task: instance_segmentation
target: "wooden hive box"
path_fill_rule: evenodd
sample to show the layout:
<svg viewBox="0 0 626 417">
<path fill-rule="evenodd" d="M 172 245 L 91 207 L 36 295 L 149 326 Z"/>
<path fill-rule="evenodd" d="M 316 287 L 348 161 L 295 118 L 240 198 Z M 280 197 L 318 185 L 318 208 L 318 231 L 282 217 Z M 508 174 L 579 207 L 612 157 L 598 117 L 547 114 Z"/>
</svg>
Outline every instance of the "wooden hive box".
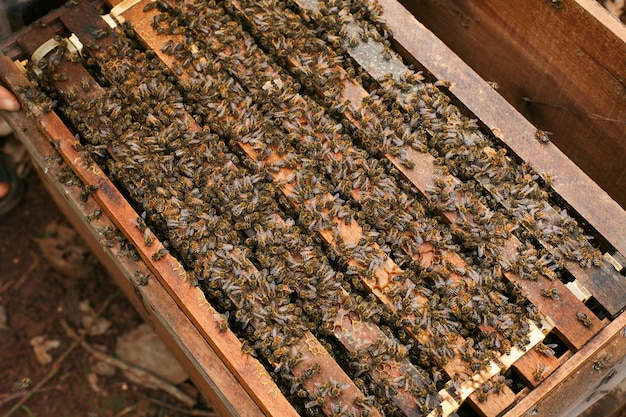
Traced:
<svg viewBox="0 0 626 417">
<path fill-rule="evenodd" d="M 183 32 L 159 30 L 161 12 L 147 2 L 84 2 L 54 11 L 41 22 L 22 31 L 5 44 L 0 59 L 1 80 L 14 91 L 22 103 L 23 111 L 5 115 L 31 154 L 45 185 L 138 309 L 152 324 L 189 371 L 195 383 L 223 415 L 298 415 L 287 399 L 292 394 L 314 395 L 332 377 L 334 394 L 318 405 L 322 414 L 342 413 L 342 407 L 362 400 L 362 395 L 345 370 L 328 353 L 333 347 L 319 341 L 313 329 L 304 331 L 294 345 L 301 356 L 291 371 L 301 382 L 281 391 L 270 375 L 273 368 L 284 366 L 280 361 L 266 358 L 264 363 L 241 351 L 246 348 L 226 324 L 226 319 L 190 281 L 200 278 L 170 254 L 144 223 L 140 207 L 130 201 L 146 184 L 138 177 L 129 178 L 130 188 L 121 192 L 113 182 L 123 177 L 114 165 L 130 152 L 120 144 L 95 149 L 112 155 L 114 162 L 100 167 L 77 139 L 110 127 L 102 119 L 118 111 L 114 106 L 98 113 L 85 107 L 67 105 L 62 117 L 49 110 L 50 101 L 39 93 L 20 68 L 26 60 L 35 63 L 59 102 L 104 103 L 107 89 L 117 85 L 119 94 L 140 99 L 144 91 L 119 75 L 132 71 L 133 56 L 122 54 L 116 40 L 124 35 L 110 28 L 125 21 L 133 29 L 141 49 L 133 54 L 168 67 L 167 82 L 176 79 L 192 92 L 193 71 L 171 50 L 182 41 Z M 431 396 L 429 382 L 407 357 L 391 357 L 379 363 L 368 347 L 391 338 L 372 320 L 356 320 L 346 306 L 351 295 L 337 290 L 341 302 L 328 331 L 339 348 L 355 355 L 367 377 L 384 388 L 408 376 L 417 390 L 387 390 L 388 401 L 407 415 L 427 415 L 436 404 L 445 416 L 461 407 L 460 414 L 493 416 L 570 415 L 578 413 L 626 376 L 626 312 L 626 281 L 623 276 L 626 259 L 626 212 L 551 143 L 544 143 L 531 124 L 395 0 L 378 0 L 393 36 L 392 48 L 404 58 L 404 62 L 376 41 L 359 42 L 358 22 L 349 15 L 341 22 L 349 56 L 372 77 L 362 85 L 402 80 L 409 63 L 424 71 L 427 80 L 440 80 L 436 86 L 447 92 L 462 114 L 477 117 L 482 132 L 512 156 L 504 162 L 523 161 L 539 173 L 549 173 L 550 210 L 567 208 L 603 252 L 595 267 L 583 268 L 578 262 L 564 261 L 560 279 L 522 279 L 517 273 L 505 272 L 502 279 L 517 285 L 542 316 L 541 329 L 530 324 L 527 347 L 500 354 L 474 370 L 455 353 L 432 356 L 448 383 Z M 308 103 L 310 110 L 333 107 L 328 113 L 352 123 L 355 131 L 367 132 L 367 120 L 376 119 L 375 107 L 367 107 L 369 92 L 350 75 L 342 75 L 337 85 L 307 84 L 307 64 L 293 51 L 278 52 L 276 62 L 300 75 L 304 91 L 321 96 L 320 105 L 297 93 L 290 97 L 289 104 Z M 283 70 L 265 66 L 261 78 L 247 78 L 247 62 L 229 60 L 236 50 L 249 48 L 252 37 L 226 39 L 217 34 L 206 42 L 215 48 L 215 62 L 231 65 L 230 74 L 257 100 L 282 89 L 288 80 Z M 417 194 L 428 196 L 438 180 L 434 156 L 403 144 L 402 153 L 386 152 L 382 155 Z M 242 122 L 235 116 L 249 105 L 243 100 L 230 109 L 227 101 L 221 106 L 193 116 L 175 107 L 164 111 L 183 123 L 185 132 L 203 132 L 202 122 L 224 137 L 238 135 Z M 319 239 L 345 259 L 346 271 L 357 270 L 361 262 L 337 240 L 380 251 L 374 242 L 361 243 L 364 232 L 359 220 L 350 222 L 340 221 L 316 229 Z M 371 266 L 373 274 L 360 276 L 362 288 L 391 309 L 397 308 L 387 292 L 402 269 L 387 257 Z M 411 256 L 425 271 L 444 260 L 455 268 L 445 285 L 462 288 L 465 262 L 452 248 L 436 249 L 426 241 Z M 291 173 L 302 167 L 304 159 L 266 171 L 284 198 L 283 206 L 305 213 L 309 207 L 301 201 Z M 263 11 L 246 1 L 227 1 L 227 14 L 237 16 L 241 33 L 263 31 Z M 247 139 L 234 142 L 241 157 L 262 165 L 284 159 L 274 143 L 265 156 Z M 487 198 L 476 203 L 489 212 L 485 204 L 507 206 L 511 203 L 486 181 L 476 179 Z M 312 0 L 298 0 L 289 4 L 315 26 L 319 4 Z M 234 248 L 227 250 L 230 260 L 244 260 L 242 268 L 249 272 L 266 265 L 262 255 L 256 255 L 254 264 Z M 500 371 L 506 369 L 516 383 L 482 399 L 481 390 L 492 390 Z M 520 242 L 513 233 L 500 240 L 502 256 L 513 259 Z M 214 66 L 196 45 L 188 45 L 198 73 Z M 429 345 L 429 324 L 406 331 L 419 345 Z M 460 226 L 463 213 L 451 208 L 437 213 L 442 222 Z M 154 190 L 159 205 L 155 213 L 177 212 L 177 200 L 158 200 L 163 187 Z M 305 115 L 281 126 L 288 132 L 317 121 Z M 411 113 L 411 102 L 402 99 L 410 88 L 385 98 L 397 100 L 402 112 Z M 367 204 L 367 197 L 354 186 L 350 196 L 360 208 Z M 352 103 L 325 103 L 329 89 Z M 555 345 L 556 352 L 546 355 L 534 347 L 543 341 Z M 536 243 L 553 252 L 557 243 L 535 235 Z M 246 305 L 234 291 L 227 302 L 244 311 Z M 574 7 L 587 13 L 583 3 L 563 1 L 563 13 Z M 343 153 L 356 152 L 344 147 L 324 155 L 340 161 Z M 219 92 L 232 78 L 217 79 L 209 87 Z M 532 219 L 520 218 L 518 227 L 532 233 Z M 465 346 L 464 336 L 451 336 L 451 347 Z M 206 158 L 222 157 L 218 142 Z M 225 162 L 229 171 L 253 169 Z M 263 320 L 251 318 L 252 328 L 263 328 Z M 166 94 L 146 83 L 141 84 L 153 94 Z M 262 52 L 252 49 L 246 57 L 260 59 Z M 276 214 L 277 228 L 290 223 Z M 333 219 L 343 219 L 350 211 L 333 213 Z M 487 146 L 485 155 L 505 155 Z M 437 138 L 437 128 L 431 125 L 426 134 Z M 160 126 L 158 121 L 146 116 L 146 125 Z M 73 59 L 60 59 L 59 50 L 69 53 Z M 299 261 L 303 254 L 291 252 L 290 257 Z M 127 128 L 139 132 L 142 126 L 129 124 Z M 151 160 L 138 161 L 147 171 Z M 197 154 L 207 150 L 193 142 Z M 422 304 L 429 302 L 425 296 L 415 296 Z M 483 322 L 481 329 L 487 334 L 490 326 Z M 238 222 L 232 228 L 250 229 Z M 315 134 L 320 143 L 329 138 Z M 304 409 L 318 406 L 306 401 Z M 460 181 L 448 175 L 451 185 Z M 454 382 L 456 394 L 447 389 Z M 207 179 L 205 188 L 216 187 Z M 303 288 L 296 291 L 304 299 Z"/>
</svg>

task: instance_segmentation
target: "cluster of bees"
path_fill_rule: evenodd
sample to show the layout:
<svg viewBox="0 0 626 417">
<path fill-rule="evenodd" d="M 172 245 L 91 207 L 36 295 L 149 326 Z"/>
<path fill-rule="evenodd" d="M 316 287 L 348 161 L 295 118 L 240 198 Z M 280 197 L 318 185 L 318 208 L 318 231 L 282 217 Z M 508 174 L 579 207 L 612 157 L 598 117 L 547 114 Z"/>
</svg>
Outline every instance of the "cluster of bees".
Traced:
<svg viewBox="0 0 626 417">
<path fill-rule="evenodd" d="M 156 234 L 165 247 L 153 253 L 155 263 L 168 251 L 181 260 L 190 279 L 224 315 L 219 330 L 230 328 L 244 341 L 244 349 L 262 361 L 303 414 L 369 415 L 377 410 L 389 415 L 405 415 L 395 398 L 405 393 L 415 398 L 414 408 L 423 416 L 438 408 L 440 388 L 458 389 L 459 375 L 442 375 L 442 367 L 457 356 L 466 362 L 469 374 L 485 368 L 500 355 L 528 345 L 528 320 L 540 320 L 536 308 L 525 299 L 519 288 L 502 278 L 503 269 L 535 280 L 541 274 L 554 278 L 564 259 L 573 259 L 585 266 L 599 262 L 599 255 L 568 213 L 550 210 L 543 184 L 547 181 L 522 164 L 516 164 L 453 105 L 437 84 L 426 83 L 419 74 L 408 72 L 399 80 L 377 83 L 347 56 L 350 48 L 369 39 L 389 45 L 390 32 L 385 26 L 375 1 L 322 1 L 316 13 L 308 13 L 297 4 L 270 0 L 229 0 L 222 2 L 196 0 L 176 6 L 165 1 L 150 2 L 144 11 L 154 13 L 152 28 L 163 37 L 162 51 L 144 50 L 128 25 L 113 33 L 114 43 L 85 42 L 84 61 L 101 87 L 87 77 L 76 83 L 81 89 L 66 91 L 59 109 L 82 137 L 84 154 L 104 168 L 141 214 L 135 221 L 150 248 Z M 330 381 L 311 390 L 304 383 L 324 371 L 318 363 L 298 370 L 303 355 L 295 348 L 309 330 L 338 362 L 361 392 L 349 405 L 341 402 L 346 385 Z M 434 155 L 440 171 L 426 196 L 417 192 L 388 157 L 397 158 L 405 170 L 415 168 L 403 150 L 407 147 Z M 357 349 L 344 341 L 344 317 L 376 327 L 379 340 Z M 60 46 L 39 63 L 40 83 L 48 90 L 58 80 L 54 69 L 69 52 Z M 370 91 L 358 109 L 343 99 L 341 87 L 348 76 Z M 514 262 L 501 257 L 500 248 L 507 237 L 515 233 L 528 237 Z M 411 368 L 404 378 L 384 379 L 374 371 L 380 364 Z M 345 15 L 353 14 L 362 25 L 360 38 L 345 37 Z M 480 387 L 480 400 L 498 391 L 508 380 L 502 375 Z M 455 225 L 449 225 L 437 215 L 444 210 L 461 213 Z M 109 229 L 102 232 L 104 241 L 121 238 Z M 559 291 L 546 289 L 544 296 L 559 300 Z M 110 36 L 100 29 L 94 39 L 105 42 Z M 551 244 L 551 252 L 534 245 L 535 240 Z M 396 103 L 399 94 L 408 95 L 403 108 Z M 588 318 L 579 311 L 578 320 L 587 327 Z M 89 91 L 90 99 L 79 98 Z"/>
</svg>

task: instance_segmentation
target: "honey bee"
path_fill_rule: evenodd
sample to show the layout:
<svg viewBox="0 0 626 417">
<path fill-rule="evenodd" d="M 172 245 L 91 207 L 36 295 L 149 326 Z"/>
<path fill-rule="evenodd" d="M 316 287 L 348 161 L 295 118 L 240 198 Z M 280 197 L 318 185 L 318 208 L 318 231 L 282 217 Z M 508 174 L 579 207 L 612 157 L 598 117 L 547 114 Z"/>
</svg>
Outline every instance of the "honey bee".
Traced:
<svg viewBox="0 0 626 417">
<path fill-rule="evenodd" d="M 326 404 L 326 400 L 324 397 L 320 396 L 316 396 L 314 399 L 305 403 L 305 409 L 309 409 L 315 407 L 322 407 Z"/>
<path fill-rule="evenodd" d="M 478 391 L 478 401 L 481 402 L 485 402 L 487 399 L 488 394 L 492 392 L 493 390 L 493 385 L 490 380 L 486 382 L 487 383 L 482 384 Z"/>
<path fill-rule="evenodd" d="M 102 213 L 102 210 L 98 208 L 96 209 L 94 209 L 94 211 L 88 215 L 87 214 L 87 219 L 90 221 L 92 221 L 100 217 Z"/>
<path fill-rule="evenodd" d="M 156 9 L 158 5 L 158 2 L 156 1 L 151 1 L 147 3 L 146 4 L 143 9 L 143 12 L 147 12 L 151 10 Z"/>
<path fill-rule="evenodd" d="M 143 286 L 147 285 L 149 277 L 150 276 L 138 270 L 134 272 L 134 276 L 135 282 L 138 285 Z"/>
<path fill-rule="evenodd" d="M 154 261 L 156 261 L 160 259 L 169 252 L 166 248 L 161 248 L 152 255 L 151 258 Z"/>
<path fill-rule="evenodd" d="M 512 349 L 511 343 L 509 340 L 505 339 L 501 341 L 502 352 L 507 355 L 511 354 L 511 347 Z"/>
<path fill-rule="evenodd" d="M 554 357 L 555 353 L 553 349 L 558 345 L 554 344 L 547 344 L 547 345 L 541 342 L 535 346 L 535 350 L 550 358 Z"/>
<path fill-rule="evenodd" d="M 550 138 L 549 135 L 553 134 L 550 132 L 538 129 L 537 129 L 535 133 L 535 138 L 539 141 L 543 143 L 547 143 L 550 142 Z"/>
<path fill-rule="evenodd" d="M 99 50 L 100 48 L 100 46 L 92 40 L 88 39 L 90 40 L 87 40 L 83 43 L 85 47 L 91 49 L 95 50 Z"/>
<path fill-rule="evenodd" d="M 605 357 L 601 359 L 594 363 L 593 368 L 595 371 L 599 371 L 598 372 L 607 368 L 609 364 L 609 360 L 611 355 L 607 356 L 609 357 Z"/>
<path fill-rule="evenodd" d="M 492 89 L 497 90 L 500 88 L 500 84 L 494 81 L 487 81 L 488 84 Z"/>
<path fill-rule="evenodd" d="M 549 369 L 550 368 L 543 364 L 540 364 L 537 368 L 533 373 L 533 377 L 536 382 L 541 381 L 544 377 L 544 375 Z"/>
<path fill-rule="evenodd" d="M 42 19 L 38 19 L 32 23 L 32 26 L 36 28 L 46 28 L 48 25 Z"/>
<path fill-rule="evenodd" d="M 80 84 L 83 91 L 89 91 L 91 86 L 90 80 L 87 76 L 83 76 L 81 79 L 81 84 Z"/>
<path fill-rule="evenodd" d="M 13 389 L 16 390 L 21 390 L 30 388 L 33 384 L 33 382 L 31 378 L 26 377 L 21 379 L 17 381 L 13 384 Z"/>
<path fill-rule="evenodd" d="M 151 229 L 145 228 L 144 231 L 143 235 L 144 237 L 144 244 L 148 247 L 152 246 L 154 242 L 154 236 L 150 230 Z"/>
<path fill-rule="evenodd" d="M 109 31 L 105 28 L 99 28 L 101 29 L 96 29 L 93 31 L 93 35 L 97 41 L 98 40 L 99 40 L 109 36 Z"/>
<path fill-rule="evenodd" d="M 558 288 L 543 288 L 541 291 L 541 295 L 545 297 L 551 298 L 556 301 L 560 300 L 560 292 Z"/>
<path fill-rule="evenodd" d="M 587 328 L 591 328 L 593 325 L 593 323 L 591 319 L 582 311 L 578 311 L 576 314 L 578 320 Z"/>
<path fill-rule="evenodd" d="M 219 316 L 217 320 L 217 326 L 220 332 L 222 333 L 227 331 L 229 327 L 228 321 L 229 317 L 229 311 L 227 311 L 223 314 L 219 314 Z"/>
<path fill-rule="evenodd" d="M 562 0 L 549 0 L 551 6 L 556 9 L 560 9 L 562 6 Z"/>
<path fill-rule="evenodd" d="M 146 228 L 145 220 L 146 216 L 146 212 L 144 211 L 142 214 L 135 219 L 136 227 L 140 230 L 138 231 L 144 232 Z"/>
</svg>

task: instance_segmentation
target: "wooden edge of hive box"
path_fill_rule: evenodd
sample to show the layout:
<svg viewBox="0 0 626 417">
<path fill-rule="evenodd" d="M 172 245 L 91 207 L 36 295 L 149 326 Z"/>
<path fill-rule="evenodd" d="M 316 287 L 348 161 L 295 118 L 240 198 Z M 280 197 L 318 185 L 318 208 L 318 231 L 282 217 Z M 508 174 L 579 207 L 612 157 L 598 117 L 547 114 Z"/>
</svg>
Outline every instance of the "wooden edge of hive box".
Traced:
<svg viewBox="0 0 626 417">
<path fill-rule="evenodd" d="M 516 154 L 542 172 L 551 172 L 556 179 L 554 189 L 571 206 L 605 239 L 621 253 L 626 253 L 626 213 L 578 168 L 551 144 L 542 144 L 535 140 L 536 128 L 526 120 L 435 37 L 394 0 L 381 0 L 384 10 L 398 19 L 389 19 L 396 27 L 392 28 L 399 48 L 410 61 L 414 61 L 436 77 L 451 82 L 450 92 L 458 98 L 469 111 L 488 127 Z M 138 310 L 151 322 L 191 375 L 195 383 L 223 415 L 262 415 L 263 413 L 235 378 L 173 298 L 156 280 L 145 287 L 136 285 L 133 278 L 135 271 L 150 271 L 144 262 L 125 259 L 114 250 L 104 249 L 99 242 L 97 229 L 86 219 L 95 203 L 90 200 L 84 204 L 76 191 L 59 184 L 46 159 L 53 151 L 48 138 L 41 134 L 36 126 L 19 113 L 7 115 L 10 123 L 27 147 L 46 186 L 65 213 L 109 270 Z M 626 354 L 625 313 L 621 312 L 590 342 L 572 356 L 551 375 L 504 414 L 508 416 L 531 414 L 542 415 L 569 415 L 580 412 L 597 397 L 597 393 L 607 389 L 619 382 L 626 372 L 623 358 Z M 564 1 L 563 12 L 572 9 L 591 7 L 585 2 Z"/>
</svg>

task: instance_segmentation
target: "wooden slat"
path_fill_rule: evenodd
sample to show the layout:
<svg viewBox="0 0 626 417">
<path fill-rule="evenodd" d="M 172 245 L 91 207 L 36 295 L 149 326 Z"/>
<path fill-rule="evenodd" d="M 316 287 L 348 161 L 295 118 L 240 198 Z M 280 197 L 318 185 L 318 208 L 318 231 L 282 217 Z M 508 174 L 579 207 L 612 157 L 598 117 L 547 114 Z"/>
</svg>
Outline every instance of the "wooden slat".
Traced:
<svg viewBox="0 0 626 417">
<path fill-rule="evenodd" d="M 482 386 L 473 393 L 467 400 L 478 413 L 484 417 L 495 417 L 500 415 L 503 411 L 511 406 L 516 400 L 516 394 L 505 384 L 498 381 L 498 375 L 489 380 L 488 393 L 485 393 Z"/>
<path fill-rule="evenodd" d="M 452 1 L 440 1 L 402 2 L 420 21 L 485 79 L 495 81 L 499 84 L 498 92 L 514 107 L 536 126 L 553 133 L 550 137 L 554 143 L 613 197 L 622 207 L 626 207 L 626 171 L 622 162 L 626 157 L 626 147 L 622 139 L 626 134 L 626 91 L 624 86 L 626 61 L 623 51 L 626 47 L 626 29 L 594 0 L 562 0 L 557 9 L 548 2 L 538 4 L 530 2 L 516 5 L 506 1 L 460 3 Z M 538 102 L 526 102 L 525 97 Z"/>
<path fill-rule="evenodd" d="M 407 52 L 406 56 L 419 57 L 419 64 L 424 67 L 438 79 L 453 81 L 449 91 L 460 100 L 523 160 L 529 162 L 537 172 L 552 173 L 554 190 L 612 245 L 622 254 L 626 253 L 626 212 L 591 180 L 587 175 L 553 145 L 539 143 L 535 138 L 536 128 L 526 120 L 473 71 L 470 69 L 437 38 L 413 17 L 395 0 L 379 0 L 384 12 L 384 17 L 393 31 L 394 37 L 401 49 Z M 566 34 L 572 29 L 568 28 Z"/>
</svg>

